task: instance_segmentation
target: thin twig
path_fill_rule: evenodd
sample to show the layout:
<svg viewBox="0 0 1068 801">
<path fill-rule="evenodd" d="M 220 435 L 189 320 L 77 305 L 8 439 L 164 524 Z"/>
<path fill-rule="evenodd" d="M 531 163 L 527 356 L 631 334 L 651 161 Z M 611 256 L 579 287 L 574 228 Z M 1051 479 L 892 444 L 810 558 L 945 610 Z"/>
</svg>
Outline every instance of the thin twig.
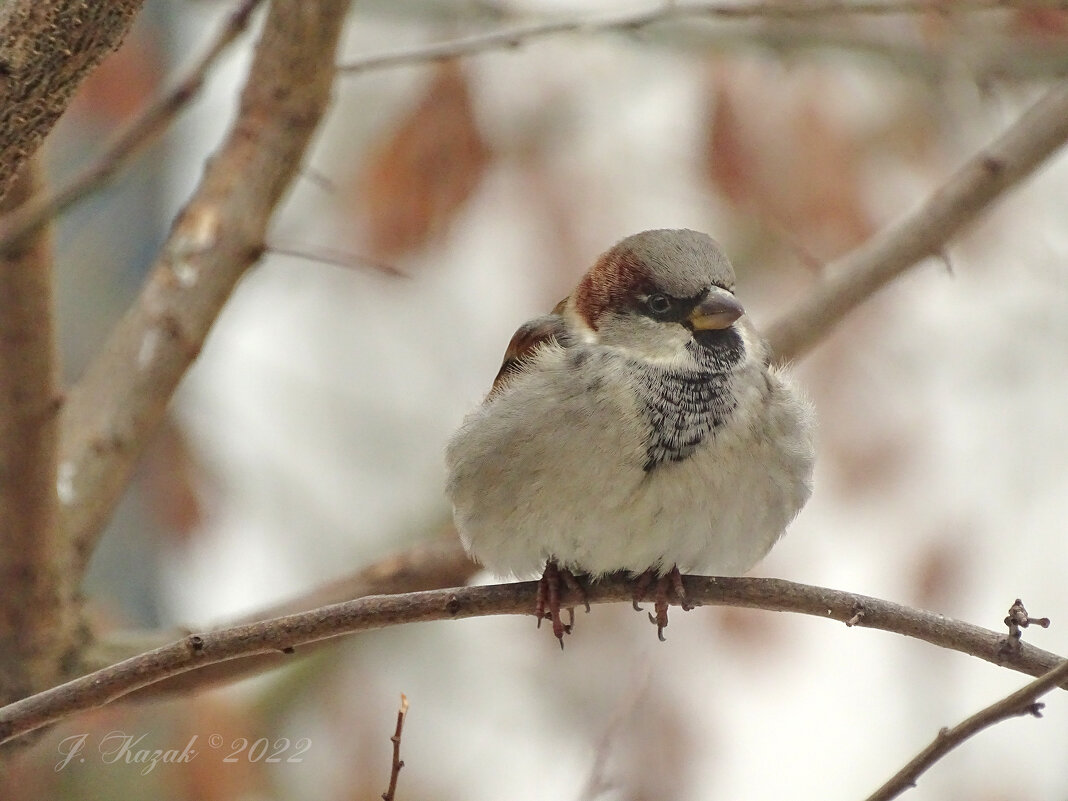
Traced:
<svg viewBox="0 0 1068 801">
<path fill-rule="evenodd" d="M 390 739 L 393 745 L 391 775 L 387 790 L 382 795 L 383 801 L 394 801 L 395 794 L 400 771 L 404 766 L 404 762 L 400 758 L 400 749 L 403 727 L 409 706 L 407 697 L 402 692 L 400 706 L 398 710 L 395 731 Z"/>
<path fill-rule="evenodd" d="M 317 246 L 289 247 L 268 243 L 266 247 L 267 252 L 283 256 L 322 263 L 349 269 L 364 268 L 376 271 L 393 277 L 408 278 L 408 274 L 392 264 L 359 254 Z"/>
<path fill-rule="evenodd" d="M 103 186 L 130 158 L 162 132 L 201 89 L 209 71 L 223 52 L 246 29 L 250 16 L 262 0 L 243 0 L 234 11 L 207 50 L 184 77 L 166 94 L 153 103 L 125 128 L 97 160 L 56 193 L 39 197 L 0 220 L 0 249 L 36 230 L 61 213 Z"/>
<path fill-rule="evenodd" d="M 290 653 L 298 646 L 336 636 L 408 623 L 508 614 L 530 615 L 534 611 L 538 582 L 519 583 L 429 591 L 392 596 L 372 596 L 280 618 L 187 637 L 9 705 L 0 709 L 0 744 L 81 711 L 96 708 L 163 679 L 237 657 L 274 651 Z M 723 605 L 800 613 L 846 622 L 855 616 L 857 607 L 865 611 L 856 625 L 905 635 L 1033 675 L 1041 675 L 1063 659 L 1026 643 L 1008 652 L 1004 647 L 1005 636 L 977 626 L 875 598 L 775 579 L 687 576 L 682 578 L 687 599 L 697 605 Z M 592 584 L 586 590 L 589 603 L 631 602 L 634 594 L 633 581 L 614 575 Z M 562 606 L 583 602 L 564 588 Z M 652 600 L 656 589 L 650 587 L 643 598 Z"/>
<path fill-rule="evenodd" d="M 931 743 L 887 782 L 865 801 L 889 801 L 915 785 L 919 777 L 936 762 L 957 746 L 984 729 L 1010 718 L 1025 715 L 1041 717 L 1042 704 L 1035 700 L 1068 680 L 1068 661 L 1064 661 L 1037 679 L 1008 696 L 987 707 L 951 729 L 942 728 Z"/>
<path fill-rule="evenodd" d="M 565 34 L 631 33 L 664 22 L 692 18 L 710 18 L 726 20 L 798 20 L 857 15 L 880 16 L 934 12 L 942 14 L 951 9 L 954 13 L 973 12 L 1019 7 L 1035 7 L 1035 2 L 1000 0 L 956 0 L 950 7 L 942 0 L 795 0 L 752 0 L 748 2 L 714 3 L 710 2 L 664 3 L 651 9 L 606 15 L 585 16 L 532 23 L 437 43 L 396 50 L 369 56 L 339 66 L 339 73 L 349 75 L 369 71 L 479 54 L 491 51 L 516 48 L 544 38 Z M 1060 6 L 1054 0 L 1036 5 Z"/>
<path fill-rule="evenodd" d="M 777 356 L 785 361 L 803 355 L 846 316 L 886 284 L 924 258 L 943 253 L 947 243 L 1003 193 L 1029 175 L 1068 139 L 1068 82 L 1063 81 L 1051 89 L 989 146 L 972 157 L 913 213 L 895 225 L 890 226 L 827 268 L 826 279 L 767 330 L 768 340 Z"/>
<path fill-rule="evenodd" d="M 311 165 L 305 165 L 301 171 L 301 176 L 318 187 L 327 194 L 337 194 L 338 190 L 338 185 L 332 177 Z"/>
</svg>

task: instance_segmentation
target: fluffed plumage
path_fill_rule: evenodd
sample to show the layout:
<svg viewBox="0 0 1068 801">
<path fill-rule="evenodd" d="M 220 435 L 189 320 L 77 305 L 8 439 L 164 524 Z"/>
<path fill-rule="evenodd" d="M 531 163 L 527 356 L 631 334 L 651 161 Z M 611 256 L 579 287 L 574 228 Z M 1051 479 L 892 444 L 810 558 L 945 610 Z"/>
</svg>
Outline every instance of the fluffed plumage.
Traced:
<svg viewBox="0 0 1068 801">
<path fill-rule="evenodd" d="M 770 365 L 767 347 L 734 297 L 734 270 L 713 239 L 690 230 L 653 230 L 628 237 L 603 255 L 553 313 L 524 324 L 513 338 L 491 392 L 480 407 L 470 414 L 448 444 L 448 494 L 463 543 L 471 555 L 495 573 L 527 577 L 552 562 L 571 573 L 596 577 L 620 571 L 661 576 L 673 570 L 728 575 L 744 573 L 765 555 L 809 497 L 813 462 L 813 417 L 810 407 L 782 371 Z"/>
</svg>

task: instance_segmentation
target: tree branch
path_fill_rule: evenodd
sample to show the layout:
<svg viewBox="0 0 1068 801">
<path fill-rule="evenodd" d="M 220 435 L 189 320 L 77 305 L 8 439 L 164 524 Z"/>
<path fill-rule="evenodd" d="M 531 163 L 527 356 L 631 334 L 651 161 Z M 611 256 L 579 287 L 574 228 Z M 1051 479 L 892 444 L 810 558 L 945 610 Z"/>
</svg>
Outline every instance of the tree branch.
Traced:
<svg viewBox="0 0 1068 801">
<path fill-rule="evenodd" d="M 38 196 L 0 220 L 0 247 L 32 232 L 102 186 L 136 153 L 166 128 L 178 113 L 199 92 L 209 71 L 221 54 L 246 29 L 250 16 L 262 0 L 242 0 L 204 54 L 187 74 L 166 94 L 148 107 L 124 130 L 96 161 L 59 191 L 49 196 Z"/>
<path fill-rule="evenodd" d="M 258 44 L 233 127 L 206 169 L 198 188 L 176 221 L 141 294 L 72 391 L 63 418 L 60 460 L 65 489 L 63 513 L 65 529 L 77 547 L 78 567 L 84 567 L 104 525 L 127 482 L 135 462 L 156 427 L 177 384 L 198 353 L 216 317 L 246 269 L 258 260 L 272 213 L 297 172 L 305 151 L 329 103 L 337 41 L 348 4 L 347 0 L 273 0 Z"/>
<path fill-rule="evenodd" d="M 0 6 L 0 196 L 5 194 L 21 165 L 33 154 L 69 103 L 80 83 L 95 66 L 122 42 L 144 0 L 113 0 L 109 2 L 87 2 L 83 0 L 5 0 Z"/>
<path fill-rule="evenodd" d="M 57 527 L 56 469 L 59 398 L 52 287 L 52 250 L 48 229 L 31 238 L 23 238 L 0 251 L 0 585 L 5 595 L 0 607 L 0 699 L 15 699 L 60 680 L 63 653 L 72 646 L 73 588 L 68 569 L 69 550 Z M 0 205 L 0 212 L 29 201 L 40 191 L 37 158 L 27 161 Z"/>
<path fill-rule="evenodd" d="M 161 680 L 238 657 L 279 651 L 290 654 L 299 646 L 344 634 L 409 623 L 508 614 L 533 614 L 538 582 L 523 582 L 500 585 L 449 589 L 390 596 L 371 596 L 302 613 L 213 632 L 193 635 L 14 703 L 0 709 L 0 744 L 84 710 L 99 707 Z M 774 579 L 687 576 L 683 578 L 688 601 L 700 605 L 722 605 L 801 613 L 901 634 L 974 656 L 1030 675 L 1039 675 L 1061 662 L 1062 658 L 1025 643 L 1009 647 L 1006 636 L 944 616 L 861 595 Z M 589 586 L 587 592 L 589 603 L 630 601 L 634 590 L 633 581 L 614 575 Z M 583 602 L 565 590 L 563 604 Z M 646 600 L 651 599 L 656 589 L 646 591 Z"/>
<path fill-rule="evenodd" d="M 444 533 L 365 566 L 349 575 L 321 585 L 302 595 L 280 604 L 245 615 L 230 625 L 250 623 L 291 614 L 370 595 L 390 595 L 462 586 L 481 569 L 464 551 L 455 528 L 450 524 Z"/>
<path fill-rule="evenodd" d="M 585 16 L 532 23 L 437 43 L 381 53 L 340 65 L 337 71 L 344 75 L 516 48 L 544 38 L 565 34 L 631 33 L 665 22 L 698 18 L 729 20 L 802 20 L 823 19 L 834 16 L 880 16 L 927 13 L 965 13 L 1011 8 L 1060 7 L 1058 0 L 956 0 L 949 6 L 942 0 L 776 0 L 745 0 L 741 2 L 721 3 L 709 2 L 665 3 L 649 10 L 593 16 Z"/>
<path fill-rule="evenodd" d="M 865 801 L 889 801 L 916 785 L 918 778 L 936 762 L 969 738 L 989 727 L 1009 718 L 1025 715 L 1041 716 L 1042 704 L 1036 702 L 1039 697 L 1068 681 L 1068 661 L 1064 661 L 1039 678 L 1006 697 L 987 707 L 951 729 L 942 729 L 931 743 L 884 785 Z"/>
<path fill-rule="evenodd" d="M 1003 193 L 1029 175 L 1068 139 L 1068 82 L 1062 82 L 1051 89 L 989 146 L 975 155 L 913 213 L 897 224 L 887 228 L 827 268 L 828 276 L 817 287 L 768 329 L 767 336 L 773 351 L 780 359 L 789 360 L 803 355 L 849 313 L 900 274 L 924 258 L 938 255 L 952 238 Z"/>
<path fill-rule="evenodd" d="M 356 598 L 463 586 L 480 568 L 465 553 L 454 530 L 450 529 L 448 536 L 435 538 L 360 569 L 351 575 L 323 585 L 287 602 L 244 616 L 212 630 L 218 630 L 298 613 Z M 231 659 L 190 672 L 180 674 L 150 685 L 137 693 L 137 699 L 190 691 L 239 679 L 281 666 L 287 657 L 278 650 Z M 121 632 L 96 639 L 85 662 L 94 670 L 180 638 L 184 632 L 171 630 L 146 632 L 134 635 Z M 326 640 L 308 645 L 308 649 L 326 645 Z"/>
</svg>

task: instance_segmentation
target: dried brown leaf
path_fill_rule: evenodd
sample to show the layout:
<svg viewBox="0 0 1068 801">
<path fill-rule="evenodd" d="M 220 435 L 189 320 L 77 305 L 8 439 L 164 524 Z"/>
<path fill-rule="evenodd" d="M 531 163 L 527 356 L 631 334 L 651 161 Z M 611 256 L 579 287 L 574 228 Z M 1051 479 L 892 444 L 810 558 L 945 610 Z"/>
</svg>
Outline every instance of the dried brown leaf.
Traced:
<svg viewBox="0 0 1068 801">
<path fill-rule="evenodd" d="M 156 92 L 163 74 L 159 43 L 154 41 L 152 32 L 135 28 L 134 32 L 119 49 L 103 60 L 97 69 L 90 74 L 75 95 L 70 108 L 74 115 L 91 115 L 109 123 L 116 123 L 130 118 L 143 109 Z"/>
<path fill-rule="evenodd" d="M 180 738 L 186 742 L 193 736 L 197 737 L 195 746 L 206 758 L 192 760 L 182 766 L 180 777 L 185 798 L 201 801 L 220 801 L 242 797 L 252 797 L 264 794 L 267 784 L 265 765 L 250 756 L 250 747 L 265 736 L 271 745 L 267 750 L 268 755 L 281 747 L 278 739 L 254 716 L 250 715 L 246 707 L 227 702 L 221 695 L 208 693 L 197 696 L 197 703 L 189 706 L 190 714 L 185 724 L 186 730 Z M 291 748 L 282 758 L 293 754 Z"/>
<path fill-rule="evenodd" d="M 182 430 L 173 420 L 165 419 L 155 438 L 146 451 L 141 463 L 141 482 L 152 510 L 171 534 L 178 538 L 186 539 L 199 529 L 203 516 L 198 490 L 204 483 L 203 470 L 190 447 Z"/>
<path fill-rule="evenodd" d="M 490 151 L 476 123 L 467 79 L 457 62 L 445 62 L 438 67 L 434 78 L 415 107 L 372 152 L 358 183 L 363 204 L 370 250 L 375 258 L 389 259 L 423 246 L 431 239 L 444 231 L 477 187 L 490 161 Z"/>
<path fill-rule="evenodd" d="M 833 89 L 830 77 L 816 72 L 792 80 L 788 96 L 782 86 L 782 75 L 770 69 L 720 71 L 715 74 L 710 121 L 706 134 L 706 175 L 713 188 L 743 213 L 753 215 L 804 251 L 826 258 L 851 248 L 870 235 L 873 227 L 864 208 L 860 153 L 852 131 L 830 114 L 826 102 Z"/>
<path fill-rule="evenodd" d="M 757 156 L 745 142 L 745 124 L 740 117 L 734 95 L 726 81 L 718 80 L 715 87 L 714 112 L 707 134 L 707 168 L 709 181 L 734 205 L 743 207 L 758 200 L 762 192 Z"/>
<path fill-rule="evenodd" d="M 1013 16 L 1012 29 L 1016 32 L 1038 39 L 1055 39 L 1064 38 L 1068 33 L 1068 11 L 1055 8 L 1036 8 L 1019 9 Z"/>
<path fill-rule="evenodd" d="M 708 616 L 709 625 L 715 629 L 715 636 L 725 642 L 730 642 L 732 647 L 739 656 L 764 661 L 784 648 L 788 641 L 788 625 L 776 616 L 763 615 L 753 610 L 731 607 L 723 607 L 716 610 L 715 614 Z"/>
<path fill-rule="evenodd" d="M 968 569 L 971 565 L 971 551 L 963 545 L 973 528 L 965 521 L 956 521 L 932 530 L 923 548 L 917 555 L 917 560 L 910 574 L 913 584 L 913 596 L 920 607 L 951 611 L 955 601 L 960 598 L 966 587 Z"/>
</svg>

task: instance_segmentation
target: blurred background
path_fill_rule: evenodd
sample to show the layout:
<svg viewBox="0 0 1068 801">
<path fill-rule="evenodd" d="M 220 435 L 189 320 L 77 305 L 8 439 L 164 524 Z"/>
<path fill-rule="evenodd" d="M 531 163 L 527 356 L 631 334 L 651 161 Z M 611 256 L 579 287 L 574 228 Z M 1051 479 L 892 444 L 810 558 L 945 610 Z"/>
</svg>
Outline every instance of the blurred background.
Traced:
<svg viewBox="0 0 1068 801">
<path fill-rule="evenodd" d="M 561 299 L 595 257 L 625 235 L 653 227 L 695 227 L 721 240 L 739 273 L 739 294 L 758 327 L 781 315 L 816 282 L 824 265 L 916 206 L 964 160 L 1000 132 L 1068 68 L 1068 12 L 1004 9 L 991 12 L 831 17 L 804 23 L 686 19 L 626 33 L 574 32 L 460 60 L 338 76 L 332 112 L 269 237 L 275 252 L 248 274 L 225 310 L 95 557 L 85 590 L 104 631 L 213 626 L 291 598 L 440 532 L 447 523 L 442 452 L 448 435 L 487 390 L 513 329 Z M 398 799 L 857 799 L 874 791 L 937 733 L 1026 682 L 1021 675 L 915 641 L 798 616 L 713 608 L 673 614 L 666 644 L 627 604 L 581 612 L 565 652 L 527 617 L 416 625 L 350 637 L 281 669 L 225 687 L 150 704 L 120 704 L 77 717 L 43 734 L 5 799 L 374 799 L 387 787 L 398 696 L 410 698 Z M 948 249 L 946 262 L 929 260 L 863 307 L 794 369 L 818 408 L 820 431 L 815 496 L 757 573 L 884 597 L 997 629 L 1015 597 L 1054 625 L 1024 636 L 1049 651 L 1068 653 L 1068 423 L 1068 157 L 1056 158 Z M 62 343 L 67 379 L 74 380 L 136 292 L 166 232 L 231 118 L 248 59 L 247 36 L 169 133 L 107 189 L 63 218 L 57 232 Z M 79 169 L 208 42 L 231 5 L 207 0 L 149 0 L 134 35 L 92 78 L 48 144 L 51 175 L 57 186 Z M 1014 719 L 980 735 L 934 767 L 908 798 L 1068 799 L 1068 698 L 1052 694 L 1043 720 Z M 561 14 L 619 10 L 610 2 L 367 2 L 354 5 L 340 62 Z M 95 749 L 57 771 L 63 738 L 87 733 L 89 750 L 114 731 L 142 738 L 139 748 L 182 749 L 195 734 L 201 754 L 187 765 L 107 765 Z M 209 738 L 309 742 L 298 762 L 269 763 L 207 745 Z"/>
</svg>

